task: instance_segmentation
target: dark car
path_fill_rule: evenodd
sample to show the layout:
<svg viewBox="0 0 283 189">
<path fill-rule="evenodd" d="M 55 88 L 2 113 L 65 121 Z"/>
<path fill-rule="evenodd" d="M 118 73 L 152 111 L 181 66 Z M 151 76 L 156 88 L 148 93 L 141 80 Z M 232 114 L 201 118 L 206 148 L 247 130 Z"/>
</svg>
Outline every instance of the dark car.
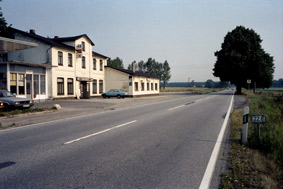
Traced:
<svg viewBox="0 0 283 189">
<path fill-rule="evenodd" d="M 102 92 L 102 97 L 104 98 L 108 97 L 108 98 L 112 97 L 123 98 L 128 95 L 128 93 L 123 91 L 120 89 L 112 89 L 107 92 L 103 93 Z"/>
<path fill-rule="evenodd" d="M 4 108 L 4 104 L 3 101 L 0 101 L 0 109 L 3 108 Z"/>
<path fill-rule="evenodd" d="M 4 107 L 6 109 L 24 108 L 29 108 L 33 106 L 33 101 L 30 99 L 25 98 L 21 98 L 17 97 L 10 92 L 6 90 L 0 90 L 0 101 L 3 101 Z"/>
</svg>

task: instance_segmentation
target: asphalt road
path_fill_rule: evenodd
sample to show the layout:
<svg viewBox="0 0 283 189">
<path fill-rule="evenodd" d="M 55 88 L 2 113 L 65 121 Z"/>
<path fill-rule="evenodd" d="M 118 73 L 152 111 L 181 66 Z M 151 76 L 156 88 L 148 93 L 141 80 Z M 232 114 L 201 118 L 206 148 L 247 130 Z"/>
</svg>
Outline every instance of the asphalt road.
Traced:
<svg viewBox="0 0 283 189">
<path fill-rule="evenodd" d="M 209 95 L 189 96 L 161 102 L 105 112 L 97 113 L 27 126 L 18 128 L 0 131 L 0 188 L 199 188 L 201 182 L 214 147 L 218 137 L 231 100 L 233 91 L 225 91 L 220 93 L 216 93 Z"/>
</svg>

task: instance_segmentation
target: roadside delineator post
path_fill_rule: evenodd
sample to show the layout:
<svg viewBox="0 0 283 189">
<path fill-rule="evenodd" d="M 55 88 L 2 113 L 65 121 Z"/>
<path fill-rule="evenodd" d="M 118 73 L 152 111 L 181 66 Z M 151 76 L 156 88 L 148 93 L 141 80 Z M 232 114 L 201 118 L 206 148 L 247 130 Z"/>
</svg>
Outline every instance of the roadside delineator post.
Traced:
<svg viewBox="0 0 283 189">
<path fill-rule="evenodd" d="M 244 144 L 244 146 L 247 142 L 248 126 L 249 109 L 249 107 L 246 107 L 244 108 L 243 119 L 243 124 L 242 139 L 242 144 Z"/>
</svg>

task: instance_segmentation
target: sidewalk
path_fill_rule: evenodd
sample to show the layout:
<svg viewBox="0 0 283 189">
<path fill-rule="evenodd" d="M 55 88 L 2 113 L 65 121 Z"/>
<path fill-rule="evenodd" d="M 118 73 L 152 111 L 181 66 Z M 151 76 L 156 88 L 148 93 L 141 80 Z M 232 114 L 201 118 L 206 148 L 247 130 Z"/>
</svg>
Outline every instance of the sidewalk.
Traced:
<svg viewBox="0 0 283 189">
<path fill-rule="evenodd" d="M 17 115 L 9 118 L 5 117 L 0 119 L 0 121 L 2 128 L 8 127 L 10 128 L 45 122 L 73 117 L 90 114 L 107 111 L 128 107 L 157 102 L 178 98 L 183 96 L 187 96 L 189 94 L 169 94 L 171 95 L 161 94 L 163 95 L 146 97 L 132 98 L 119 99 L 115 98 L 105 99 L 101 98 L 85 99 L 76 100 L 78 99 L 62 100 L 55 100 L 51 101 L 39 102 L 34 104 L 33 108 L 52 108 L 55 104 L 59 104 L 63 109 L 58 111 L 55 110 Z"/>
</svg>

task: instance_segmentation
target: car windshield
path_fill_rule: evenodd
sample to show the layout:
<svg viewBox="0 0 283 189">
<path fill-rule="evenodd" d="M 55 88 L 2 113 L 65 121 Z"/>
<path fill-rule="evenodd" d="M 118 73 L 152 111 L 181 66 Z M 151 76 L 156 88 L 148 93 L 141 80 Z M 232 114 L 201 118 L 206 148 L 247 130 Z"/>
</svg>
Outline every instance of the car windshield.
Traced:
<svg viewBox="0 0 283 189">
<path fill-rule="evenodd" d="M 11 92 L 7 91 L 0 91 L 0 97 L 14 97 L 14 96 Z"/>
</svg>

